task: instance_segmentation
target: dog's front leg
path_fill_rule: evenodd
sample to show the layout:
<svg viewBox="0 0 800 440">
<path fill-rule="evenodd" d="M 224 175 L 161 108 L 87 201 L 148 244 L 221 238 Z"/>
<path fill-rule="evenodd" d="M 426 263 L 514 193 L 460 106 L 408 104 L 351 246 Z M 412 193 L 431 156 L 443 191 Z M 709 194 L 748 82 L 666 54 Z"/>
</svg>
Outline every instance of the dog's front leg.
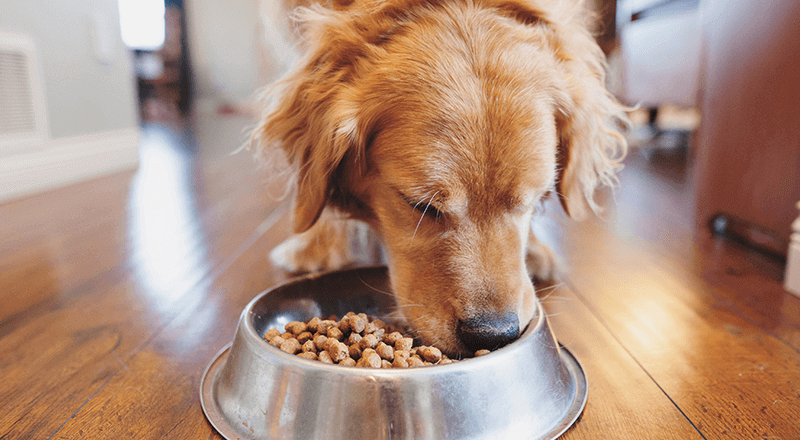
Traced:
<svg viewBox="0 0 800 440">
<path fill-rule="evenodd" d="M 375 252 L 371 247 L 375 246 L 371 238 L 368 226 L 358 221 L 339 218 L 333 213 L 325 212 L 320 218 L 310 229 L 303 233 L 294 235 L 272 249 L 269 255 L 271 262 L 277 267 L 292 273 L 304 273 L 338 269 L 366 259 L 374 258 Z"/>
<path fill-rule="evenodd" d="M 526 251 L 526 264 L 529 275 L 535 279 L 546 282 L 555 282 L 561 271 L 561 266 L 556 255 L 551 248 L 539 241 L 535 236 L 533 230 L 531 230 L 528 239 Z"/>
</svg>

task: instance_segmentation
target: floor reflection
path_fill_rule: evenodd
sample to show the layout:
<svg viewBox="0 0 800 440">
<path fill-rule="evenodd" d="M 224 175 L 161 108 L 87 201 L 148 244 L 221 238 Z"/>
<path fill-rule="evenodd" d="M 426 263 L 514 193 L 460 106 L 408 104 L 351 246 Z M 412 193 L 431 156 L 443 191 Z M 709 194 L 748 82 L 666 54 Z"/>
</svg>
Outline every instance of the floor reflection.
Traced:
<svg viewBox="0 0 800 440">
<path fill-rule="evenodd" d="M 206 257 L 207 253 L 195 204 L 194 177 L 195 173 L 194 146 L 191 138 L 171 128 L 150 125 L 143 127 L 140 151 L 140 167 L 132 186 L 128 213 L 130 225 L 129 236 L 132 252 L 132 269 L 145 291 L 151 295 L 155 306 L 163 310 L 192 288 L 197 288 L 198 283 L 209 270 L 209 263 Z M 193 296 L 199 300 L 203 295 L 199 292 L 192 292 Z"/>
</svg>

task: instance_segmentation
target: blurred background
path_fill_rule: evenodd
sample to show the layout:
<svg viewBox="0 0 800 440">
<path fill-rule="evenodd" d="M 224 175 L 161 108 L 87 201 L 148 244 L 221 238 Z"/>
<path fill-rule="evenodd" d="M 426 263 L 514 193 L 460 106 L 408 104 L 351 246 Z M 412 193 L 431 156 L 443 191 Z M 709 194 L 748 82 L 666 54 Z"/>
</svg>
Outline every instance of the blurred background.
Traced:
<svg viewBox="0 0 800 440">
<path fill-rule="evenodd" d="M 188 162 L 205 156 L 223 157 L 247 140 L 246 129 L 254 123 L 257 90 L 277 77 L 294 60 L 289 44 L 281 39 L 280 7 L 266 0 L 3 0 L 0 20 L 0 203 L 18 200 L 58 188 L 128 170 L 144 171 L 155 131 L 176 134 L 174 143 Z M 609 88 L 624 102 L 632 106 L 631 155 L 675 183 L 691 186 L 694 220 L 700 229 L 709 227 L 783 260 L 789 256 L 791 228 L 800 198 L 800 73 L 800 7 L 795 0 L 756 2 L 745 0 L 587 0 L 586 5 L 598 18 L 595 33 L 610 62 Z"/>
</svg>

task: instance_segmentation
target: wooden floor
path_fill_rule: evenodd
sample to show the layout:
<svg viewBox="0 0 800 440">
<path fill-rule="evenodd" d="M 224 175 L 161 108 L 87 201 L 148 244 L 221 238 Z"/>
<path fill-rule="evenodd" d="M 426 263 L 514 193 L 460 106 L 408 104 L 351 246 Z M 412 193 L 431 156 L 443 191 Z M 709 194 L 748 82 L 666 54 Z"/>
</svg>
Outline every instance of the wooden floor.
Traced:
<svg viewBox="0 0 800 440">
<path fill-rule="evenodd" d="M 240 311 L 255 294 L 286 277 L 269 266 L 265 253 L 287 235 L 286 206 L 270 196 L 247 154 L 229 155 L 244 138 L 242 119 L 203 119 L 185 131 L 150 125 L 144 132 L 141 168 L 0 205 L 0 429 L 0 439 L 149 438 L 190 439 L 219 438 L 201 412 L 198 389 L 202 373 L 213 356 L 231 340 Z M 565 218 L 555 203 L 535 225 L 542 238 L 558 251 L 568 272 L 559 286 L 541 293 L 557 338 L 582 361 L 589 378 L 589 401 L 581 418 L 564 439 L 800 439 L 800 300 L 781 289 L 782 266 L 778 262 L 694 228 L 691 169 L 681 154 L 632 152 L 606 219 L 575 223 Z"/>
</svg>

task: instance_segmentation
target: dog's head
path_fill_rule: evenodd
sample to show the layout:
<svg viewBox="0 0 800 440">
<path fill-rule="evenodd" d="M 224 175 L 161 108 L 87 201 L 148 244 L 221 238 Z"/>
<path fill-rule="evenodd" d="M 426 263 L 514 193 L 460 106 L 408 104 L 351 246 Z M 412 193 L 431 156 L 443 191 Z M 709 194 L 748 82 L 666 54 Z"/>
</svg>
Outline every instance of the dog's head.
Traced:
<svg viewBox="0 0 800 440">
<path fill-rule="evenodd" d="M 313 225 L 327 206 L 369 223 L 382 238 L 389 258 L 393 287 L 401 312 L 424 341 L 453 353 L 472 351 L 495 340 L 499 343 L 517 336 L 534 314 L 536 303 L 534 288 L 526 271 L 525 254 L 534 208 L 548 194 L 556 192 L 569 216 L 580 218 L 596 207 L 592 197 L 597 186 L 613 183 L 625 146 L 615 126 L 623 116 L 622 107 L 605 91 L 603 54 L 575 17 L 536 8 L 534 2 L 492 0 L 459 2 L 409 1 L 372 2 L 371 10 L 333 11 L 315 7 L 304 11 L 307 58 L 282 83 L 283 89 L 257 132 L 261 147 L 279 146 L 296 172 L 294 230 L 301 233 Z"/>
</svg>

